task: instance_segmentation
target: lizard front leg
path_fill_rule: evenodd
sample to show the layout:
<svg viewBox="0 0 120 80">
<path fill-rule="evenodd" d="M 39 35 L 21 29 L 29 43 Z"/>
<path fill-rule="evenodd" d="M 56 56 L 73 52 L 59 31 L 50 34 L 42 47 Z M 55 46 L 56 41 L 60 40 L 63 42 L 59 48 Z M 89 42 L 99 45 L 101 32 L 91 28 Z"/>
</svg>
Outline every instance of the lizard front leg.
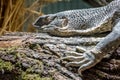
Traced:
<svg viewBox="0 0 120 80">
<path fill-rule="evenodd" d="M 115 26 L 110 34 L 109 34 L 95 46 L 92 50 L 86 51 L 84 53 L 80 53 L 78 54 L 77 52 L 73 52 L 73 55 L 73 56 L 71 56 L 63 57 L 62 60 L 69 60 L 72 62 L 67 63 L 66 66 L 77 66 L 79 67 L 78 71 L 81 76 L 81 72 L 94 66 L 103 59 L 104 56 L 107 55 L 108 52 L 115 49 L 116 48 L 120 45 L 120 20 Z M 76 54 L 75 57 L 74 54 L 75 54 Z"/>
</svg>

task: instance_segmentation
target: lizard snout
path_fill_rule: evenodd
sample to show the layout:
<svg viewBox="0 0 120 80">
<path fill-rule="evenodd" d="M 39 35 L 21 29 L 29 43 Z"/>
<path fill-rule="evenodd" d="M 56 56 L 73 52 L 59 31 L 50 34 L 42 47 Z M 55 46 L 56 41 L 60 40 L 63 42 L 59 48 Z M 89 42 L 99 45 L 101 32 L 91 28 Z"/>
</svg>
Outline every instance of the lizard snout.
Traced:
<svg viewBox="0 0 120 80">
<path fill-rule="evenodd" d="M 39 26 L 34 23 L 31 24 L 36 28 L 40 28 L 40 26 Z"/>
</svg>

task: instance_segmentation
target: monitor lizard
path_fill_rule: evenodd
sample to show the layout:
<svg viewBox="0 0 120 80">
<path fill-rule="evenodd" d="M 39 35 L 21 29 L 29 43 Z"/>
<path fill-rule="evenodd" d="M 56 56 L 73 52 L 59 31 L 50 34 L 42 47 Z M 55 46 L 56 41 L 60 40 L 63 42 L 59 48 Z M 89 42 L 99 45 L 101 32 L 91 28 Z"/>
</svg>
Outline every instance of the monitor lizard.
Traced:
<svg viewBox="0 0 120 80">
<path fill-rule="evenodd" d="M 105 36 L 105 38 L 98 43 L 93 49 L 89 50 L 85 50 L 78 47 L 78 52 L 69 52 L 67 53 L 71 53 L 74 55 L 63 57 L 62 60 L 67 60 L 71 61 L 67 63 L 66 66 L 77 66 L 79 67 L 78 72 L 81 76 L 81 72 L 94 66 L 102 60 L 105 55 L 112 50 L 113 50 L 120 45 L 120 7 L 120 0 L 113 0 L 112 2 L 105 6 L 96 8 L 85 9 L 71 10 L 60 12 L 53 14 L 44 15 L 39 17 L 33 24 L 34 26 L 40 30 L 40 31 L 49 33 L 53 35 L 64 37 L 77 36 L 89 36 L 103 33 L 109 31 L 109 34 Z"/>
</svg>

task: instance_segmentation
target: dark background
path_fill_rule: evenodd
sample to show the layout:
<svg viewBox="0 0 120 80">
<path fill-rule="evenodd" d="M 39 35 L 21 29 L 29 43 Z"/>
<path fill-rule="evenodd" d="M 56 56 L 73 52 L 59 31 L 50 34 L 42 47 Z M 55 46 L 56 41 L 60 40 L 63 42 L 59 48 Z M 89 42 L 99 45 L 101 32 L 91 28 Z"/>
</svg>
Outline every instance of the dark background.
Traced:
<svg viewBox="0 0 120 80">
<path fill-rule="evenodd" d="M 91 5 L 82 0 L 68 0 L 70 1 L 65 0 L 64 1 L 60 1 L 53 3 L 47 5 L 43 7 L 42 12 L 46 14 L 60 12 L 61 11 L 68 10 L 77 9 L 88 8 L 93 7 Z"/>
</svg>

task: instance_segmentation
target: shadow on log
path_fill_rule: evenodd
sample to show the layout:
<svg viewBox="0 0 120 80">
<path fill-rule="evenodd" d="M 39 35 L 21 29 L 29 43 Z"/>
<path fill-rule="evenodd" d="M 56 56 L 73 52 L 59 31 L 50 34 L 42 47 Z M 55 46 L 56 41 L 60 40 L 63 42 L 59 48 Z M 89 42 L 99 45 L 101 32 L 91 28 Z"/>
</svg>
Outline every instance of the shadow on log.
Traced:
<svg viewBox="0 0 120 80">
<path fill-rule="evenodd" d="M 64 52 L 67 51 L 75 51 L 75 46 L 77 46 L 84 43 L 84 45 L 91 45 L 93 46 L 103 38 L 94 39 L 93 37 L 89 38 L 73 37 L 75 38 L 63 38 L 51 36 L 47 34 L 39 33 L 6 33 L 5 35 L 0 37 L 0 76 L 0 80 L 19 80 L 17 79 L 24 80 L 83 80 L 120 80 L 120 47 L 114 51 L 110 53 L 109 52 L 110 56 L 106 58 L 105 58 L 98 64 L 94 67 L 90 69 L 83 72 L 83 76 L 82 78 L 78 75 L 77 70 L 79 68 L 71 68 L 73 67 L 66 68 L 65 65 L 66 62 L 65 61 L 63 62 L 59 59 L 65 55 Z"/>
</svg>

